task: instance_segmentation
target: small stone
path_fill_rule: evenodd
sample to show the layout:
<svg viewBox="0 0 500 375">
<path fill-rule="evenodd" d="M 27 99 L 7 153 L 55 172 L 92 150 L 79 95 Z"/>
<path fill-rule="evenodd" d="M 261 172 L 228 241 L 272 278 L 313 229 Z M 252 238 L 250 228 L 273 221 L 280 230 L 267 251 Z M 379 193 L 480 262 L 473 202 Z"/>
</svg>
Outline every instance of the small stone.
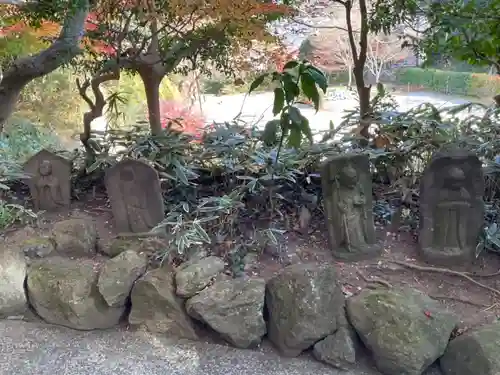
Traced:
<svg viewBox="0 0 500 375">
<path fill-rule="evenodd" d="M 55 243 L 55 248 L 60 255 L 75 256 L 85 256 L 94 255 L 97 250 L 97 228 L 95 222 L 90 218 L 70 218 L 72 219 L 63 220 L 55 223 L 52 232 L 52 237 Z"/>
<path fill-rule="evenodd" d="M 99 291 L 106 301 L 109 306 L 114 307 L 124 306 L 130 294 L 130 292 L 136 280 L 143 275 L 147 268 L 148 260 L 145 254 L 140 255 L 130 249 L 109 260 L 105 263 L 100 273 L 98 281 L 98 287 Z"/>
<path fill-rule="evenodd" d="M 265 281 L 261 279 L 234 279 L 216 282 L 188 300 L 186 304 L 186 310 L 190 316 L 205 323 L 218 333 L 227 341 L 239 348 L 248 348 L 259 344 L 266 332 L 266 325 L 263 316 L 265 289 Z"/>
<path fill-rule="evenodd" d="M 332 366 L 344 370 L 348 370 L 349 366 L 354 364 L 356 360 L 356 355 L 355 342 L 353 339 L 352 334 L 347 327 L 341 327 L 333 334 L 328 336 L 314 345 L 313 354 L 315 358 Z"/>
<path fill-rule="evenodd" d="M 182 297 L 188 298 L 193 296 L 205 288 L 212 280 L 214 278 L 224 270 L 225 264 L 223 260 L 215 256 L 211 256 L 197 260 L 188 266 L 178 269 L 175 276 L 177 294 Z"/>
<path fill-rule="evenodd" d="M 166 269 L 160 268 L 148 272 L 136 281 L 132 289 L 131 298 L 132 307 L 129 317 L 129 324 L 144 327 L 150 332 L 166 334 L 178 337 L 196 340 L 198 337 L 195 331 L 193 323 L 185 311 L 183 300 L 175 295 L 174 276 L 172 272 L 167 272 Z"/>
</svg>

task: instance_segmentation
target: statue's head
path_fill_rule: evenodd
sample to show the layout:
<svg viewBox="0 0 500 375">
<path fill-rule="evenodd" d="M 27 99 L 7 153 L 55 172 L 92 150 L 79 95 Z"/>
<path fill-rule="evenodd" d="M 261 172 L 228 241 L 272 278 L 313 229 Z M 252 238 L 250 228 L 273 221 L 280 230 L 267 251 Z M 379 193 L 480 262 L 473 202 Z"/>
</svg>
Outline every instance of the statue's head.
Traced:
<svg viewBox="0 0 500 375">
<path fill-rule="evenodd" d="M 52 163 L 48 160 L 44 160 L 40 163 L 39 168 L 39 174 L 42 176 L 47 176 L 51 175 L 52 171 Z"/>
<path fill-rule="evenodd" d="M 339 182 L 343 185 L 347 187 L 352 187 L 356 186 L 358 177 L 357 170 L 350 165 L 347 165 L 341 170 L 339 178 Z"/>
<path fill-rule="evenodd" d="M 120 180 L 123 181 L 127 181 L 127 182 L 135 180 L 134 179 L 134 174 L 132 170 L 128 169 L 123 169 L 125 170 L 120 171 Z"/>
<path fill-rule="evenodd" d="M 464 172 L 463 169 L 457 166 L 453 166 L 448 170 L 447 175 L 447 181 L 450 187 L 453 188 L 459 188 L 464 185 L 463 184 L 465 180 L 466 177 Z"/>
</svg>

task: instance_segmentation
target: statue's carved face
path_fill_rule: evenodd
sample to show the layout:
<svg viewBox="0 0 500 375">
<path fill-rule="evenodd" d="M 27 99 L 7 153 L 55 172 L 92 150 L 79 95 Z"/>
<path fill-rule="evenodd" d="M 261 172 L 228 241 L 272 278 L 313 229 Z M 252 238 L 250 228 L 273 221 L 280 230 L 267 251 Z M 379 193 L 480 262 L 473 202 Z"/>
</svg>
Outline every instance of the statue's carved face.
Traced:
<svg viewBox="0 0 500 375">
<path fill-rule="evenodd" d="M 48 160 L 44 160 L 40 163 L 39 168 L 39 172 L 41 176 L 47 176 L 51 175 L 52 171 L 52 165 L 50 161 Z"/>
<path fill-rule="evenodd" d="M 464 172 L 462 168 L 455 166 L 453 166 L 448 170 L 446 178 L 446 185 L 453 189 L 458 189 L 462 187 L 464 183 L 466 177 Z"/>
<path fill-rule="evenodd" d="M 342 170 L 339 177 L 340 183 L 344 186 L 348 187 L 352 187 L 356 186 L 358 177 L 357 174 L 356 170 L 351 166 L 347 166 L 342 169 Z"/>
<path fill-rule="evenodd" d="M 134 174 L 132 170 L 127 169 L 120 171 L 120 180 L 124 181 L 129 182 L 134 180 Z"/>
</svg>

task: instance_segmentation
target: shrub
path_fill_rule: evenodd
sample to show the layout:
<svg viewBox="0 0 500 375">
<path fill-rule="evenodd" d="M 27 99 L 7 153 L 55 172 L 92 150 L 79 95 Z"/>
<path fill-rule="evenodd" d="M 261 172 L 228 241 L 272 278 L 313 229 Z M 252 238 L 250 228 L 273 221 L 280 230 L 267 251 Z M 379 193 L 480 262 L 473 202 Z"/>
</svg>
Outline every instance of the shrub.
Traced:
<svg viewBox="0 0 500 375">
<path fill-rule="evenodd" d="M 186 107 L 177 101 L 169 100 L 162 100 L 160 103 L 160 114 L 163 128 L 168 126 L 172 129 L 180 131 L 198 138 L 201 136 L 202 128 L 204 127 L 205 121 L 202 115 L 189 108 Z"/>
<path fill-rule="evenodd" d="M 30 120 L 13 117 L 6 126 L 4 133 L 0 134 L 0 160 L 8 162 L 22 164 L 30 157 L 39 151 L 44 148 L 51 150 L 61 149 L 61 143 L 57 135 L 51 130 L 29 121 Z"/>
<path fill-rule="evenodd" d="M 408 68 L 402 68 L 397 71 L 396 78 L 397 83 L 448 94 L 483 97 L 491 97 L 500 92 L 500 77 L 486 74 L 476 73 L 460 72 L 446 71 L 434 69 Z"/>
</svg>

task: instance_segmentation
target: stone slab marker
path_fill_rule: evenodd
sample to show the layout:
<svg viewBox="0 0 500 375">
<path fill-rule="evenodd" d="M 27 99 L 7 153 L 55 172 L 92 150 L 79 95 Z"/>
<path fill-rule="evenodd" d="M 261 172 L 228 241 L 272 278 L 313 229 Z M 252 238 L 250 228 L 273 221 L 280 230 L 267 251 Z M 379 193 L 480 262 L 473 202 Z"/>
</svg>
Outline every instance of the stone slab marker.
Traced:
<svg viewBox="0 0 500 375">
<path fill-rule="evenodd" d="M 160 182 L 157 172 L 151 167 L 145 163 L 137 160 L 129 159 L 120 162 L 107 170 L 105 177 L 105 183 L 113 214 L 117 231 L 120 232 L 147 232 L 164 219 L 164 206 Z"/>
<path fill-rule="evenodd" d="M 357 154 L 348 154 L 328 159 L 322 166 L 321 172 L 322 186 L 330 247 L 335 257 L 348 261 L 355 261 L 375 257 L 379 254 L 381 249 L 376 240 L 373 216 L 372 189 L 372 182 L 368 156 Z"/>
<path fill-rule="evenodd" d="M 29 159 L 24 166 L 24 172 L 31 177 L 24 182 L 28 185 L 33 202 L 35 211 L 43 210 L 48 211 L 56 211 L 62 208 L 69 209 L 71 198 L 71 173 L 72 165 L 70 161 L 47 150 L 43 149 Z"/>
<path fill-rule="evenodd" d="M 484 188 L 484 181 L 481 162 L 476 155 L 463 150 L 449 150 L 436 152 L 425 170 L 420 185 L 420 213 L 419 244 L 421 256 L 426 262 L 442 265 L 471 263 L 474 259 L 478 238 L 483 227 L 485 210 L 483 200 Z"/>
</svg>

